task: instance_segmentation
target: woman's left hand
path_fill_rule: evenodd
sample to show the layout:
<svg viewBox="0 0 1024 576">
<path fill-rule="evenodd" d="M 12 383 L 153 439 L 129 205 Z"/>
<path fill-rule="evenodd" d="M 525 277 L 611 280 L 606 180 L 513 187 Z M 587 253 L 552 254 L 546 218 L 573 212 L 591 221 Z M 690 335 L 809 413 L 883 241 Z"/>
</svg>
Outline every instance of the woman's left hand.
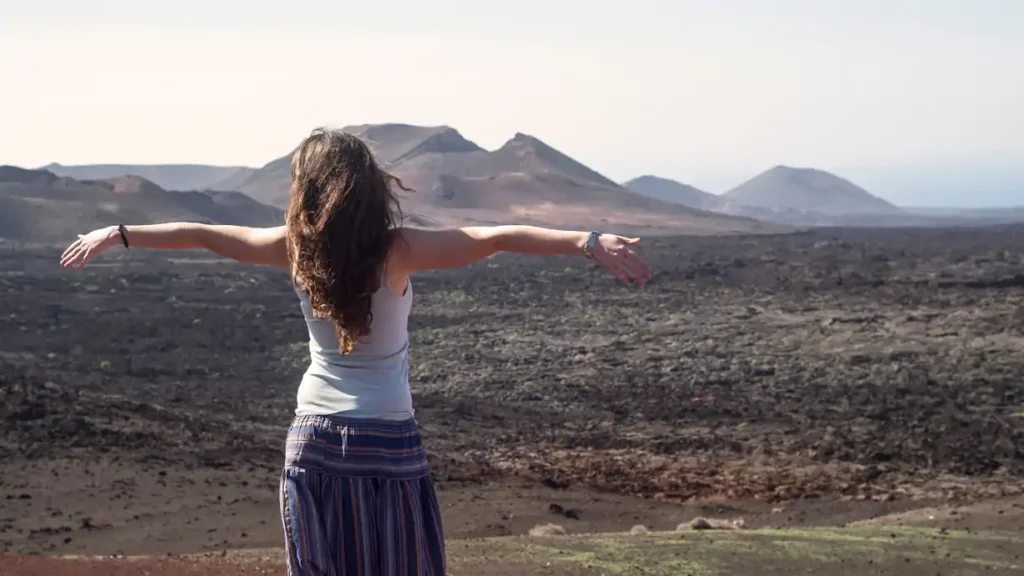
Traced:
<svg viewBox="0 0 1024 576">
<path fill-rule="evenodd" d="M 92 231 L 84 235 L 78 235 L 78 239 L 65 250 L 61 258 L 61 265 L 66 268 L 74 267 L 79 271 L 92 259 L 117 244 L 119 234 L 116 227 L 107 227 Z"/>
<path fill-rule="evenodd" d="M 601 234 L 592 252 L 592 256 L 595 261 L 618 278 L 624 285 L 628 286 L 632 283 L 642 285 L 651 278 L 651 272 L 650 265 L 638 256 L 630 247 L 639 243 L 639 238 L 632 238 L 609 234 Z"/>
</svg>

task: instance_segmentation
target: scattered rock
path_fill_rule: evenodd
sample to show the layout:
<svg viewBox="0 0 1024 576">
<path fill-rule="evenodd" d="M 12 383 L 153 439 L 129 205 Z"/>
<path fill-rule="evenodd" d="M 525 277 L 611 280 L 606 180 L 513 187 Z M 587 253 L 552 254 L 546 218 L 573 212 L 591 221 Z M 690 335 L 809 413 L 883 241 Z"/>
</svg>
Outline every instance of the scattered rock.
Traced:
<svg viewBox="0 0 1024 576">
<path fill-rule="evenodd" d="M 544 486 L 553 489 L 561 490 L 569 487 L 571 483 L 567 480 L 561 478 L 545 477 L 539 482 Z"/>
<path fill-rule="evenodd" d="M 570 519 L 580 520 L 580 511 L 577 509 L 565 508 L 556 503 L 549 504 L 549 512 Z"/>
<path fill-rule="evenodd" d="M 711 529 L 711 525 L 705 518 L 699 517 L 690 521 L 679 524 L 676 529 L 677 531 L 692 530 L 704 530 Z"/>
<path fill-rule="evenodd" d="M 711 519 L 703 517 L 697 517 L 690 521 L 679 524 L 676 529 L 677 531 L 696 530 L 735 530 L 745 528 L 745 523 L 743 519 L 726 520 L 722 519 Z"/>
<path fill-rule="evenodd" d="M 544 524 L 542 525 L 538 525 L 530 529 L 529 535 L 533 537 L 539 537 L 562 536 L 567 535 L 567 532 L 564 527 L 556 524 Z"/>
</svg>

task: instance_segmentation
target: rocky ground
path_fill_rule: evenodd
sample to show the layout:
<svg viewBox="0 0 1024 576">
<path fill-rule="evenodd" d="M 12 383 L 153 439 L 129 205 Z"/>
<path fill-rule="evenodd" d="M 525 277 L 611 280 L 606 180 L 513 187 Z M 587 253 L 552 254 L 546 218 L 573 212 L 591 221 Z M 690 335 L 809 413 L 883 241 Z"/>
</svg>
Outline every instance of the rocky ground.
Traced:
<svg viewBox="0 0 1024 576">
<path fill-rule="evenodd" d="M 414 278 L 412 385 L 452 538 L 523 534 L 537 522 L 560 521 L 571 533 L 627 529 L 638 522 L 666 530 L 697 514 L 743 515 L 751 526 L 840 524 L 932 503 L 1015 497 L 1024 487 L 1024 228 L 984 230 L 839 230 L 770 237 L 650 238 L 641 249 L 655 266 L 655 279 L 643 289 L 626 289 L 581 259 L 500 256 L 467 268 Z M 79 274 L 57 266 L 58 250 L 5 248 L 0 252 L 0 550 L 12 553 L 165 554 L 277 545 L 276 482 L 297 381 L 305 362 L 304 327 L 287 278 L 274 271 L 177 254 L 114 253 Z"/>
</svg>

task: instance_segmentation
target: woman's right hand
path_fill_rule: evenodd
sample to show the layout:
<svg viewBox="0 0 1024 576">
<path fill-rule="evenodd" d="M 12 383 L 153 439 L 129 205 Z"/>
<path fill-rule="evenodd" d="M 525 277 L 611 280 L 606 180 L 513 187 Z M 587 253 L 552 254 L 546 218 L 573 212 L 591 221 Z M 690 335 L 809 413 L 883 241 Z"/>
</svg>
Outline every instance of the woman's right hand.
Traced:
<svg viewBox="0 0 1024 576">
<path fill-rule="evenodd" d="M 66 268 L 71 267 L 81 270 L 91 260 L 100 254 L 114 246 L 119 242 L 119 233 L 117 227 L 106 227 L 95 230 L 84 235 L 78 235 L 78 239 L 65 250 L 61 258 L 61 265 Z"/>
<path fill-rule="evenodd" d="M 636 254 L 630 247 L 639 243 L 639 238 L 633 238 L 610 234 L 601 234 L 598 238 L 592 252 L 592 257 L 594 261 L 612 273 L 619 281 L 628 286 L 632 283 L 642 285 L 652 277 L 650 265 Z"/>
</svg>

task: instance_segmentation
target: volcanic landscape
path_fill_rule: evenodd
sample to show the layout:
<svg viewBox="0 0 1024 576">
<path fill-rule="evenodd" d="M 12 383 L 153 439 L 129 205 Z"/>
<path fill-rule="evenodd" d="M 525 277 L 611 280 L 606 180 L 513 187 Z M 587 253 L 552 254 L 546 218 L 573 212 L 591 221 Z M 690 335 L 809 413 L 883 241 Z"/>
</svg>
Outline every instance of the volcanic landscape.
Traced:
<svg viewBox="0 0 1024 576">
<path fill-rule="evenodd" d="M 642 288 L 626 288 L 583 259 L 497 256 L 469 267 L 414 277 L 412 386 L 451 538 L 524 534 L 537 523 L 557 522 L 573 533 L 622 530 L 639 523 L 666 530 L 699 513 L 744 517 L 748 526 L 838 524 L 930 504 L 1015 497 L 1024 490 L 1024 226 L 981 229 L 826 230 L 773 236 L 646 237 L 639 250 L 654 266 L 654 279 Z M 58 249 L 0 247 L 0 553 L 163 554 L 280 545 L 276 484 L 296 387 L 307 358 L 304 328 L 294 293 L 283 273 L 230 263 L 195 253 L 110 252 L 79 273 L 58 267 Z"/>
</svg>

